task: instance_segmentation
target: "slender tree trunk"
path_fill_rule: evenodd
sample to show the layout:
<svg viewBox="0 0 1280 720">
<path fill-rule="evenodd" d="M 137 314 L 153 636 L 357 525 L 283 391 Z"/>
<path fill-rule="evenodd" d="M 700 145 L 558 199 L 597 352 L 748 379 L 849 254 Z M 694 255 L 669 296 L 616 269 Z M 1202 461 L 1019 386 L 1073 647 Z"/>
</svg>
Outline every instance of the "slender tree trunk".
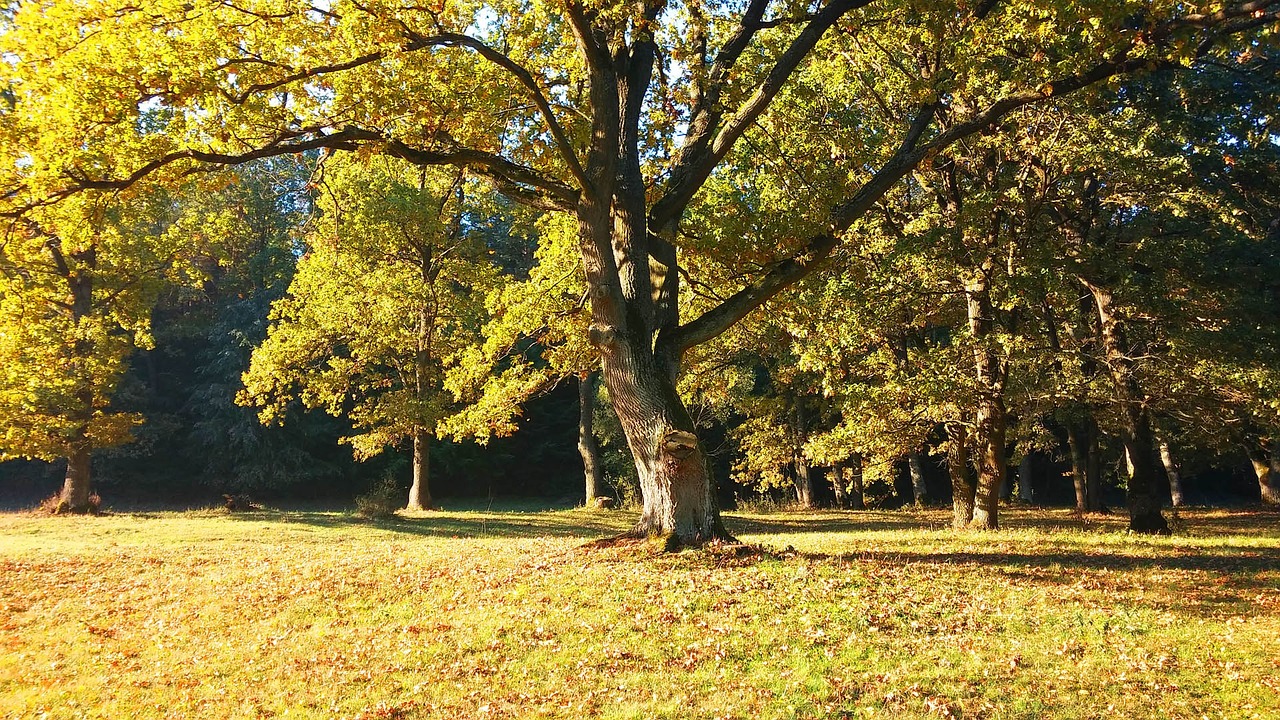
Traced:
<svg viewBox="0 0 1280 720">
<path fill-rule="evenodd" d="M 1006 479 L 1007 468 L 1006 449 L 1006 410 L 1004 404 L 1002 368 L 996 352 L 988 345 L 994 326 L 994 313 L 985 276 L 980 272 L 976 279 L 965 284 L 970 329 L 976 343 L 973 351 L 979 396 L 976 411 L 974 430 L 978 476 L 974 511 L 970 526 L 987 529 L 998 529 L 998 508 L 1001 488 Z"/>
<path fill-rule="evenodd" d="M 409 493 L 406 509 L 413 511 L 420 511 L 432 509 L 432 500 L 429 483 L 430 435 L 425 429 L 418 427 L 412 432 L 413 452 L 413 480 Z"/>
<path fill-rule="evenodd" d="M 848 501 L 850 510 L 866 510 L 864 490 L 863 459 L 861 455 L 855 454 L 849 460 L 849 465 L 847 469 L 849 482 Z"/>
<path fill-rule="evenodd" d="M 1032 504 L 1035 498 L 1034 485 L 1034 465 L 1035 463 L 1033 454 L 1029 450 L 1020 460 L 1018 471 L 1018 487 L 1019 501 L 1026 504 Z"/>
<path fill-rule="evenodd" d="M 927 500 L 927 491 L 925 473 L 925 455 L 921 452 L 914 452 L 909 454 L 908 459 L 909 470 L 912 483 L 914 504 L 918 507 L 923 507 Z"/>
<path fill-rule="evenodd" d="M 1100 432 L 1095 419 L 1091 415 L 1086 424 L 1088 439 L 1087 464 L 1087 478 L 1089 511 L 1093 512 L 1106 513 L 1110 512 L 1102 498 L 1102 457 L 1100 443 Z"/>
<path fill-rule="evenodd" d="M 599 456 L 599 446 L 593 431 L 593 418 L 596 396 L 596 384 L 598 373 L 593 372 L 585 375 L 580 375 L 578 384 L 579 394 L 578 450 L 583 462 L 585 489 L 585 505 L 592 508 L 604 485 L 603 466 Z"/>
<path fill-rule="evenodd" d="M 67 465 L 63 488 L 59 496 L 58 512 L 89 513 L 95 509 L 91 504 L 92 490 L 91 466 L 92 442 L 89 436 L 89 426 L 92 420 L 94 396 L 90 362 L 94 349 L 94 342 L 81 331 L 81 326 L 93 311 L 92 299 L 93 285 L 92 270 L 96 265 L 96 251 L 92 249 L 75 258 L 88 268 L 65 272 L 72 297 L 71 317 L 79 334 L 73 344 L 73 361 L 77 384 L 75 394 L 75 406 L 68 414 L 73 423 L 73 430 L 67 444 Z M 65 268 L 65 262 L 59 252 L 58 265 Z"/>
<path fill-rule="evenodd" d="M 803 445 L 807 437 L 807 421 L 802 402 L 797 400 L 794 413 L 796 437 L 793 464 L 795 472 L 795 487 L 798 506 L 804 509 L 811 509 L 813 505 L 813 487 L 811 469 L 803 453 Z"/>
<path fill-rule="evenodd" d="M 1082 514 L 1090 510 L 1088 491 L 1088 468 L 1089 458 L 1087 432 L 1082 423 L 1072 421 L 1067 424 L 1068 445 L 1071 458 L 1073 483 L 1076 501 L 1076 512 Z"/>
<path fill-rule="evenodd" d="M 1248 445 L 1246 450 L 1259 483 L 1261 502 L 1268 505 L 1280 505 L 1280 468 L 1276 467 L 1279 463 L 1274 450 L 1269 451 L 1261 446 Z"/>
<path fill-rule="evenodd" d="M 831 482 L 834 495 L 835 505 L 837 509 L 846 509 L 848 505 L 846 490 L 846 474 L 848 470 L 845 463 L 835 463 L 831 470 Z"/>
<path fill-rule="evenodd" d="M 1131 531 L 1146 534 L 1169 534 L 1169 528 L 1155 495 L 1155 446 L 1145 399 L 1134 373 L 1133 362 L 1125 342 L 1124 335 L 1114 311 L 1112 293 L 1106 288 L 1083 280 L 1093 297 L 1098 314 L 1102 345 L 1115 386 L 1119 403 L 1124 446 L 1132 465 L 1128 486 L 1127 497 Z"/>
<path fill-rule="evenodd" d="M 951 482 L 953 506 L 953 527 L 960 528 L 967 527 L 973 519 L 975 503 L 976 485 L 969 476 L 968 435 L 966 427 L 959 423 L 949 423 L 946 427 L 949 443 L 947 456 L 948 470 Z"/>
<path fill-rule="evenodd" d="M 1160 457 L 1169 482 L 1172 506 L 1176 508 L 1182 506 L 1184 502 L 1180 469 L 1172 454 L 1170 445 L 1162 440 L 1159 444 Z"/>
</svg>

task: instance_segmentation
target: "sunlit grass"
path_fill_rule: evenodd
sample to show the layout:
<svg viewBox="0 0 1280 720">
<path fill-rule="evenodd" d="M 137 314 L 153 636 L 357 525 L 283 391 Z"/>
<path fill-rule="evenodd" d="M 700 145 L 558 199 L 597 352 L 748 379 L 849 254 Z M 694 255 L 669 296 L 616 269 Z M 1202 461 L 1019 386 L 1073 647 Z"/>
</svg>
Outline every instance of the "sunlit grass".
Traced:
<svg viewBox="0 0 1280 720">
<path fill-rule="evenodd" d="M 371 525 L 339 513 L 167 513 L 81 518 L 0 515 L 0 716 L 33 717 L 565 717 L 648 718 L 855 717 L 1280 717 L 1280 515 L 1217 511 L 1185 512 L 1173 538 L 1151 539 L 1124 535 L 1121 519 L 1091 518 L 1086 526 L 1065 511 L 1014 511 L 1000 533 L 952 533 L 945 512 L 731 514 L 730 530 L 774 554 L 741 558 L 702 552 L 655 555 L 645 545 L 587 549 L 584 541 L 616 534 L 635 520 L 626 512 L 501 512 L 481 509 L 430 513 Z"/>
</svg>

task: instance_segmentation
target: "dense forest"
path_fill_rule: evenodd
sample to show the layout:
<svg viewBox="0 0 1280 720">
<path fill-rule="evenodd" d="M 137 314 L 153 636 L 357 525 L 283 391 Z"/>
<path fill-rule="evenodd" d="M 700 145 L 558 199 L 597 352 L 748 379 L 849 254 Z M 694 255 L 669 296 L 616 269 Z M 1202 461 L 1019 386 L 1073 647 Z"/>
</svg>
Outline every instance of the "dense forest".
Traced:
<svg viewBox="0 0 1280 720">
<path fill-rule="evenodd" d="M 641 509 L 637 531 L 691 544 L 726 536 L 719 509 L 748 500 L 855 508 L 951 503 L 955 526 L 998 528 L 1001 500 L 1074 505 L 1081 513 L 1126 508 L 1134 532 L 1167 533 L 1165 505 L 1280 501 L 1280 2 L 733 2 L 473 3 L 95 0 L 5 4 L 0 54 L 0 491 L 7 502 L 81 513 L 106 502 L 204 503 L 225 494 L 296 503 L 335 502 L 394 486 L 399 505 L 423 511 L 445 496 L 539 496 L 589 504 L 606 497 Z"/>
</svg>

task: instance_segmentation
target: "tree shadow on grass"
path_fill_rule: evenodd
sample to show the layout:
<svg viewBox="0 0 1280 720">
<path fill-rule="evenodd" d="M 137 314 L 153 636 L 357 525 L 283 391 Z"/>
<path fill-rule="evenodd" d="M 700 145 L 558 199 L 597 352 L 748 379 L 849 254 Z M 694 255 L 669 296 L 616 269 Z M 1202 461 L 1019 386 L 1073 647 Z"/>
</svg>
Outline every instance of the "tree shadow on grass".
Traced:
<svg viewBox="0 0 1280 720">
<path fill-rule="evenodd" d="M 941 531 L 950 529 L 951 510 L 934 507 L 921 510 L 881 511 L 849 511 L 827 510 L 756 515 L 726 514 L 726 524 L 735 534 L 754 535 L 770 535 L 897 531 Z M 1175 515 L 1166 509 L 1179 535 L 1198 537 L 1234 535 L 1253 537 L 1280 537 L 1280 510 L 1258 506 L 1239 508 L 1185 508 Z M 1083 517 L 1066 508 L 1045 508 L 1014 506 L 1001 509 L 1001 527 L 1005 530 L 1033 530 L 1068 533 L 1126 532 L 1129 517 L 1122 511 L 1105 514 L 1090 514 Z"/>
<path fill-rule="evenodd" d="M 468 539 L 535 538 L 544 537 L 593 539 L 617 534 L 629 528 L 634 519 L 630 513 L 611 511 L 572 510 L 555 512 L 500 511 L 478 512 L 434 512 L 372 520 L 345 513 L 301 511 L 268 511 L 232 513 L 228 517 L 241 521 L 276 522 L 326 528 L 365 528 L 427 537 Z"/>
</svg>

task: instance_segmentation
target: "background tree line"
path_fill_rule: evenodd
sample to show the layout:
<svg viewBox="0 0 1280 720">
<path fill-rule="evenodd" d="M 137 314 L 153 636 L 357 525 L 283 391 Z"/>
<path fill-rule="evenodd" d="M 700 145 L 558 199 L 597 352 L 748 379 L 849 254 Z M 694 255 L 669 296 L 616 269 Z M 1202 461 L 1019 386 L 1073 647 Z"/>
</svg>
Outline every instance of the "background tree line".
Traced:
<svg viewBox="0 0 1280 720">
<path fill-rule="evenodd" d="M 952 501 L 957 525 L 997 527 L 999 499 L 1015 474 L 1020 498 L 1051 497 L 1061 475 L 1081 511 L 1098 510 L 1122 487 L 1134 531 L 1164 532 L 1163 486 L 1201 463 L 1199 493 L 1236 489 L 1225 473 L 1249 459 L 1261 500 L 1276 501 L 1278 251 L 1276 4 L 1256 1 L 1208 9 L 1165 3 L 753 3 L 711 8 L 697 3 L 452 7 L 195 3 L 147 12 L 106 1 L 48 9 L 20 2 L 5 13 L 4 212 L 0 458 L 65 459 L 63 506 L 87 508 L 94 462 L 105 475 L 167 487 L 284 488 L 302 500 L 364 485 L 397 462 L 354 469 L 338 441 L 364 460 L 396 448 L 414 481 L 409 506 L 430 506 L 432 465 L 454 479 L 451 492 L 569 493 L 570 484 L 632 497 L 644 508 L 638 528 L 690 543 L 723 535 L 717 508 L 750 490 L 787 487 L 800 503 L 866 504 L 869 498 Z"/>
</svg>

